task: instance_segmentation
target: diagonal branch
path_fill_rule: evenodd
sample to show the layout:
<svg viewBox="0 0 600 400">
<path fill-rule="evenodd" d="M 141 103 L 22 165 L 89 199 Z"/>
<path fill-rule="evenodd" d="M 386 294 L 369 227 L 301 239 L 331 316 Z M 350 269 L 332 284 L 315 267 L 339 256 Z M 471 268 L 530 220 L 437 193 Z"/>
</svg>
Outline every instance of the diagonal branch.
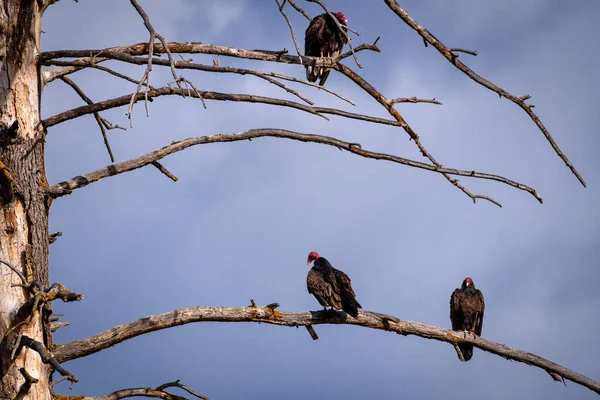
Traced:
<svg viewBox="0 0 600 400">
<path fill-rule="evenodd" d="M 566 156 L 560 149 L 555 141 L 540 119 L 532 110 L 533 106 L 528 105 L 524 102 L 531 96 L 516 96 L 487 80 L 476 73 L 459 60 L 452 50 L 457 51 L 465 51 L 461 49 L 451 49 L 446 46 L 427 30 L 421 26 L 398 4 L 396 0 L 384 0 L 388 7 L 398 15 L 401 19 L 421 36 L 425 42 L 430 44 L 438 50 L 448 61 L 474 81 L 490 90 L 494 91 L 501 97 L 505 97 L 523 109 L 540 129 L 557 154 L 581 183 L 586 188 L 586 182 Z"/>
<path fill-rule="evenodd" d="M 401 320 L 395 317 L 374 312 L 360 311 L 357 318 L 353 318 L 342 312 L 321 311 L 317 312 L 280 312 L 268 307 L 194 307 L 146 317 L 138 320 L 123 324 L 96 335 L 59 346 L 55 352 L 56 359 L 61 362 L 77 359 L 97 352 L 138 336 L 159 330 L 196 322 L 251 322 L 293 327 L 326 324 L 345 324 L 393 332 L 404 336 L 411 335 L 448 343 L 452 345 L 460 343 L 468 344 L 501 357 L 530 365 L 558 375 L 590 389 L 600 394 L 600 383 L 548 360 L 528 352 L 511 348 L 465 332 L 458 332 L 416 322 Z"/>
<path fill-rule="evenodd" d="M 111 161 L 112 162 L 116 161 L 115 160 L 107 137 L 105 125 L 112 126 L 111 130 L 120 126 L 117 125 L 113 127 L 110 123 L 106 122 L 99 114 L 100 113 L 95 112 L 93 114 L 101 131 L 102 136 Z M 67 84 L 72 87 L 77 94 L 89 105 L 94 104 L 94 103 L 81 89 L 78 85 L 66 76 L 62 76 L 60 79 Z"/>
<path fill-rule="evenodd" d="M 294 9 L 300 13 L 309 21 L 311 20 L 310 16 L 300 7 L 296 4 L 294 0 L 287 0 Z"/>
<path fill-rule="evenodd" d="M 341 150 L 345 150 L 365 158 L 390 161 L 396 163 L 443 174 L 450 174 L 498 181 L 527 192 L 534 196 L 541 203 L 542 199 L 533 188 L 500 176 L 491 174 L 440 167 L 387 154 L 363 150 L 360 144 L 347 142 L 331 137 L 319 135 L 299 133 L 280 129 L 254 129 L 249 131 L 232 134 L 216 134 L 186 139 L 172 144 L 137 158 L 111 165 L 84 175 L 75 177 L 67 181 L 63 181 L 48 188 L 48 194 L 52 197 L 59 197 L 70 193 L 75 189 L 86 186 L 101 179 L 131 171 L 145 166 L 166 156 L 196 145 L 247 140 L 263 137 L 283 138 L 305 142 L 317 143 L 336 147 Z"/>
<path fill-rule="evenodd" d="M 77 378 L 69 371 L 64 368 L 60 363 L 60 361 L 57 361 L 41 342 L 35 340 L 27 336 L 23 335 L 21 340 L 21 344 L 35 351 L 39 354 L 41 359 L 44 364 L 49 364 L 64 377 L 73 383 L 79 382 Z"/>
<path fill-rule="evenodd" d="M 400 125 L 415 143 L 423 156 L 433 163 L 436 167 L 441 168 L 442 164 L 437 161 L 425 148 L 416 132 L 412 129 L 397 110 L 393 107 L 393 103 L 386 99 L 381 93 L 354 71 L 339 62 L 334 68 L 350 79 L 360 87 L 374 99 L 384 107 L 393 118 L 397 120 Z M 483 199 L 491 202 L 500 207 L 503 206 L 491 197 L 472 193 L 458 182 L 459 181 L 444 173 L 443 176 L 453 185 L 458 188 L 464 193 L 472 199 L 475 204 L 476 199 Z"/>
<path fill-rule="evenodd" d="M 302 53 L 301 53 L 296 37 L 292 24 L 284 10 L 285 2 L 287 0 L 284 0 L 283 5 L 279 0 L 275 0 L 277 4 L 278 8 L 280 12 L 283 16 L 286 21 L 291 33 L 292 38 L 299 58 L 300 63 L 302 66 L 302 58 L 300 57 Z"/>
</svg>

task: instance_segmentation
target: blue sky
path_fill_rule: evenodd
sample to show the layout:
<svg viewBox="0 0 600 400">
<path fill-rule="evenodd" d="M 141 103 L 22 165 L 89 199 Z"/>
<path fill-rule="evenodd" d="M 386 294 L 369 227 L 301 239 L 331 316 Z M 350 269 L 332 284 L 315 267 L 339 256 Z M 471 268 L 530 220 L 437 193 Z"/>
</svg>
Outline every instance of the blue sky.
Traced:
<svg viewBox="0 0 600 400">
<path fill-rule="evenodd" d="M 381 2 L 327 1 L 330 10 L 344 12 L 351 26 L 362 33 L 353 43 L 378 41 L 382 54 L 361 52 L 362 74 L 388 98 L 415 96 L 441 100 L 444 105 L 410 104 L 396 106 L 432 153 L 445 166 L 500 174 L 535 187 L 544 199 L 542 206 L 524 192 L 497 183 L 460 178 L 467 189 L 495 197 L 505 208 L 481 201 L 476 204 L 439 175 L 380 161 L 366 160 L 330 147 L 267 138 L 246 142 L 200 146 L 166 158 L 162 163 L 180 179 L 176 184 L 151 167 L 100 181 L 53 203 L 49 230 L 65 233 L 50 249 L 51 279 L 86 295 L 82 303 L 54 306 L 72 324 L 56 333 L 55 342 L 69 342 L 144 316 L 197 305 L 246 306 L 253 297 L 260 305 L 278 301 L 285 311 L 318 310 L 318 302 L 306 292 L 306 254 L 314 249 L 349 275 L 363 308 L 449 328 L 448 302 L 451 293 L 468 274 L 485 295 L 486 309 L 483 337 L 545 357 L 598 380 L 599 328 L 600 195 L 598 117 L 599 2 L 523 0 L 404 1 L 400 3 L 416 20 L 449 46 L 478 50 L 478 57 L 460 56 L 473 70 L 515 94 L 532 96 L 530 103 L 589 185 L 584 190 L 522 110 L 463 76 Z M 121 388 L 151 386 L 178 379 L 214 399 L 394 398 L 591 399 L 597 395 L 572 383 L 556 384 L 542 371 L 476 350 L 470 363 L 460 363 L 448 344 L 349 326 L 318 326 L 319 341 L 312 341 L 305 330 L 263 325 L 199 323 L 150 334 L 65 365 L 81 379 L 70 392 L 62 383 L 56 389 L 65 394 L 102 395 Z M 151 103 L 149 119 L 140 103 L 135 109 L 133 130 L 108 132 L 117 161 L 127 160 L 183 138 L 266 127 L 332 135 L 370 149 L 422 160 L 418 150 L 401 129 L 332 117 L 330 122 L 297 111 L 251 104 L 209 102 L 207 111 L 194 99 L 160 98 Z M 173 0 L 169 2 L 142 2 L 157 30 L 170 41 L 199 41 L 244 48 L 294 49 L 288 30 L 274 2 Z M 147 41 L 149 35 L 128 1 L 63 1 L 49 8 L 44 19 L 43 50 L 97 48 Z M 110 164 L 94 119 L 89 116 L 51 128 L 47 138 L 47 175 L 51 184 Z M 293 98 L 278 88 L 254 77 L 183 72 L 199 89 Z M 386 117 L 384 110 L 341 75 L 332 73 L 326 85 L 357 102 L 356 108 L 312 88 L 297 87 L 319 105 Z M 71 75 L 95 102 L 133 92 L 134 87 L 96 70 Z M 42 114 L 47 117 L 82 104 L 71 89 L 58 80 L 45 89 Z M 303 68 L 219 57 L 220 64 L 273 70 L 303 78 Z M 112 122 L 128 126 L 125 107 L 103 113 Z M 172 80 L 169 70 L 153 70 L 152 85 L 161 86 Z M 112 63 L 120 71 L 141 78 L 144 69 Z M 308 21 L 289 11 L 300 38 Z M 193 55 L 194 61 L 210 64 L 217 57 Z M 321 11 L 312 3 L 304 8 L 313 16 Z M 357 69 L 350 58 L 344 64 Z"/>
</svg>

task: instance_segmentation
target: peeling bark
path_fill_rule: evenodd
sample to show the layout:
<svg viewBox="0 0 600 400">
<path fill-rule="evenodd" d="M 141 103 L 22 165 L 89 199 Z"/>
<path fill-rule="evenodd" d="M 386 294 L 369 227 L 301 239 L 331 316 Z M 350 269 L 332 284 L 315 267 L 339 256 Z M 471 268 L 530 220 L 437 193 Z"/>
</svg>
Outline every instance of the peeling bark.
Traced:
<svg viewBox="0 0 600 400">
<path fill-rule="evenodd" d="M 0 9 L 0 122 L 3 128 L 18 126 L 18 130 L 2 129 L 0 133 L 0 159 L 10 174 L 14 188 L 12 195 L 0 197 L 0 259 L 10 263 L 23 273 L 29 282 L 36 280 L 48 287 L 48 202 L 43 189 L 47 186 L 44 162 L 45 133 L 40 124 L 40 72 L 37 62 L 39 52 L 42 10 L 48 4 L 34 0 L 4 0 Z M 21 398 L 30 399 L 50 399 L 48 386 L 49 368 L 43 364 L 37 352 L 25 348 L 18 352 L 15 360 L 10 360 L 16 339 L 23 334 L 49 346 L 49 330 L 44 329 L 46 322 L 39 312 L 35 312 L 30 322 L 11 328 L 11 323 L 19 307 L 31 297 L 25 288 L 11 286 L 22 283 L 14 272 L 2 264 L 0 273 L 0 397 L 13 399 L 26 380 L 19 369 L 23 368 L 35 382 Z"/>
</svg>

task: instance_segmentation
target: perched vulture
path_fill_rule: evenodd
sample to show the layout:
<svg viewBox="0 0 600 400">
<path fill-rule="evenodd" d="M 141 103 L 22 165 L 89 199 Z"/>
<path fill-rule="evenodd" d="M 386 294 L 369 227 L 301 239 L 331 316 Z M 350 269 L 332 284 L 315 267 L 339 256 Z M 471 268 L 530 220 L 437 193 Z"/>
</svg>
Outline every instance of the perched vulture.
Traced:
<svg viewBox="0 0 600 400">
<path fill-rule="evenodd" d="M 312 19 L 305 33 L 305 56 L 322 57 L 336 57 L 341 54 L 343 47 L 348 41 L 345 33 L 340 30 L 332 17 L 325 13 Z M 329 75 L 331 68 L 317 67 L 310 65 L 306 65 L 306 71 L 307 81 L 314 82 L 320 78 L 319 86 L 323 86 Z M 339 12 L 334 14 L 346 33 L 347 18 Z"/>
<path fill-rule="evenodd" d="M 471 278 L 467 276 L 464 280 L 460 289 L 455 289 L 450 300 L 450 317 L 452 324 L 452 330 L 459 331 L 467 331 L 479 336 L 481 335 L 483 322 L 485 304 L 482 292 L 476 288 Z M 468 344 L 458 344 L 466 362 L 472 358 L 473 346 Z"/>
<path fill-rule="evenodd" d="M 309 254 L 307 265 L 314 261 L 314 265 L 307 274 L 307 288 L 309 293 L 312 294 L 325 309 L 330 306 L 337 310 L 341 309 L 350 315 L 356 318 L 358 315 L 358 308 L 362 308 L 355 298 L 355 294 L 351 286 L 351 279 L 343 272 L 334 268 L 325 258 L 320 257 L 318 253 L 313 251 Z"/>
</svg>

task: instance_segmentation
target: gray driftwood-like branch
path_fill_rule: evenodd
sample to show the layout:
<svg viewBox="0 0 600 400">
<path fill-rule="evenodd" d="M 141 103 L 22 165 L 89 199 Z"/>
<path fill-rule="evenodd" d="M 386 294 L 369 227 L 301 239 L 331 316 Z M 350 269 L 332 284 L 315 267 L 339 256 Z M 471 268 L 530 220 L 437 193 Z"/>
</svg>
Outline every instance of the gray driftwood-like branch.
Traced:
<svg viewBox="0 0 600 400">
<path fill-rule="evenodd" d="M 505 97 L 523 109 L 534 122 L 546 138 L 560 158 L 564 161 L 566 165 L 577 178 L 584 187 L 586 187 L 586 182 L 566 156 L 560 149 L 551 135 L 540 119 L 532 110 L 533 106 L 529 105 L 524 102 L 531 96 L 516 96 L 487 80 L 476 73 L 459 60 L 457 56 L 453 51 L 461 51 L 476 55 L 476 52 L 472 52 L 461 49 L 455 49 L 449 48 L 426 29 L 420 25 L 398 4 L 396 0 L 384 0 L 391 10 L 422 37 L 426 45 L 429 43 L 453 65 L 477 83 L 495 92 L 501 97 Z"/>
<path fill-rule="evenodd" d="M 312 105 L 313 103 L 286 86 L 276 80 L 279 79 L 293 82 L 308 86 L 314 87 L 329 93 L 355 106 L 355 103 L 326 87 L 322 87 L 317 84 L 285 75 L 269 71 L 252 70 L 243 68 L 218 66 L 193 63 L 189 61 L 175 61 L 174 64 L 178 69 L 185 69 L 219 73 L 230 73 L 242 75 L 251 75 L 265 80 L 282 88 L 288 92 L 300 98 L 304 101 Z M 72 61 L 53 61 L 52 64 L 61 66 L 55 69 L 64 68 L 63 73 L 67 75 L 87 67 L 102 70 L 112 75 L 136 84 L 141 83 L 134 79 L 98 65 L 99 61 L 89 58 Z M 132 56 L 122 55 L 120 61 L 138 65 L 150 62 L 150 59 Z M 169 61 L 158 58 L 152 58 L 151 61 L 153 65 L 170 65 Z M 59 72 L 52 70 L 47 71 L 55 77 Z"/>
<path fill-rule="evenodd" d="M 254 322 L 293 327 L 327 324 L 346 324 L 387 331 L 406 336 L 411 335 L 444 342 L 454 345 L 460 343 L 468 343 L 482 350 L 505 358 L 537 367 L 549 373 L 558 375 L 566 379 L 586 387 L 600 394 L 600 383 L 548 360 L 528 352 L 511 348 L 464 332 L 458 332 L 416 322 L 401 320 L 395 317 L 374 312 L 360 311 L 356 320 L 343 312 L 320 311 L 316 312 L 280 312 L 269 306 L 263 307 L 250 306 L 246 307 L 193 307 L 142 318 L 138 320 L 123 324 L 93 336 L 58 346 L 54 352 L 55 357 L 60 363 L 84 357 L 138 336 L 155 331 L 195 322 Z"/>
<path fill-rule="evenodd" d="M 47 128 L 82 116 L 126 105 L 128 105 L 133 97 L 135 102 L 150 98 L 173 95 L 201 98 L 208 100 L 257 103 L 292 108 L 312 114 L 320 117 L 329 120 L 324 114 L 335 115 L 351 119 L 361 120 L 374 123 L 396 126 L 400 125 L 397 121 L 360 114 L 343 111 L 338 109 L 322 107 L 314 107 L 291 101 L 281 99 L 249 94 L 232 94 L 209 91 L 204 91 L 197 93 L 183 89 L 168 87 L 152 89 L 146 93 L 138 93 L 134 95 L 126 95 L 116 98 L 106 100 L 89 105 L 82 106 L 57 114 L 42 121 L 42 125 Z"/>
<path fill-rule="evenodd" d="M 216 134 L 205 136 L 185 139 L 171 144 L 153 152 L 134 159 L 119 163 L 110 165 L 104 168 L 55 184 L 48 188 L 48 195 L 54 198 L 69 194 L 74 190 L 88 185 L 101 179 L 131 171 L 143 167 L 161 159 L 166 156 L 196 145 L 239 141 L 265 137 L 282 138 L 305 142 L 310 142 L 332 146 L 366 158 L 385 160 L 404 165 L 439 173 L 485 179 L 501 182 L 529 193 L 542 203 L 542 199 L 533 188 L 500 176 L 491 174 L 440 167 L 392 155 L 364 150 L 360 144 L 347 142 L 331 137 L 320 135 L 299 133 L 286 130 L 265 128 L 267 129 L 256 129 L 234 134 Z"/>
<path fill-rule="evenodd" d="M 428 159 L 438 169 L 442 169 L 442 164 L 425 148 L 416 132 L 411 128 L 401 115 L 385 97 L 374 87 L 352 70 L 339 62 L 357 51 L 367 50 L 381 52 L 377 45 L 378 37 L 373 44 L 362 44 L 352 51 L 344 53 L 334 59 L 323 59 L 312 57 L 301 57 L 304 63 L 330 66 L 347 77 L 383 106 L 397 122 L 392 124 L 402 127 L 409 137 L 414 141 L 422 155 Z M 282 52 L 270 52 L 262 50 L 251 50 L 232 48 L 201 43 L 168 43 L 168 47 L 172 53 L 185 52 L 183 53 L 211 54 L 229 56 L 248 59 L 296 64 L 300 63 L 299 57 L 287 55 Z M 52 52 L 42 53 L 41 58 L 42 62 L 50 65 L 55 58 L 70 58 L 74 57 L 83 58 L 92 54 L 96 57 L 101 57 L 128 62 L 132 62 L 132 56 L 142 55 L 146 53 L 148 45 L 144 43 L 134 45 L 93 50 L 64 50 Z M 491 197 L 472 193 L 448 174 L 441 173 L 447 180 L 473 200 L 482 199 L 489 201 L 501 207 L 501 204 Z M 49 118 L 43 122 L 46 127 L 63 121 L 59 119 L 71 115 L 68 119 L 80 116 L 73 109 Z M 272 100 L 269 104 L 284 105 L 314 113 L 315 109 L 296 103 L 277 99 L 275 104 Z M 153 49 L 156 54 L 166 51 L 157 44 Z M 335 114 L 339 115 L 346 112 L 336 109 Z M 141 59 L 136 63 L 143 64 Z M 164 94 L 174 94 L 172 91 Z M 324 113 L 317 113 L 320 117 Z M 250 96 L 254 99 L 259 96 Z M 76 110 L 81 111 L 82 107 Z"/>
<path fill-rule="evenodd" d="M 138 64 L 147 64 L 147 74 L 155 61 L 170 66 L 175 77 L 175 67 L 185 68 L 183 63 L 173 61 L 172 54 L 207 54 L 281 63 L 322 65 L 331 67 L 344 75 L 382 105 L 404 130 L 417 146 L 422 155 L 428 159 L 437 169 L 442 169 L 442 164 L 426 149 L 418 135 L 393 106 L 397 101 L 387 99 L 383 94 L 355 72 L 339 61 L 353 55 L 358 64 L 355 53 L 362 50 L 381 51 L 377 46 L 377 40 L 371 45 L 363 44 L 335 58 L 319 58 L 288 55 L 285 49 L 281 51 L 249 50 L 203 43 L 167 43 L 162 37 L 160 44 L 153 42 L 102 49 L 82 50 L 61 50 L 42 53 L 38 59 L 44 65 L 60 64 L 60 58 L 79 58 L 69 62 L 75 64 L 59 66 L 60 71 L 44 71 L 48 79 L 70 73 L 85 67 L 86 62 L 114 60 Z M 481 84 L 520 105 L 536 123 L 560 156 L 585 186 L 584 181 L 556 144 L 537 116 L 532 111 L 532 106 L 525 104 L 528 96 L 517 97 L 481 78 L 459 61 L 456 52 L 476 53 L 471 51 L 458 48 L 448 48 L 426 30 L 420 26 L 393 0 L 385 0 L 386 4 L 401 18 L 422 36 L 426 44 L 431 43 L 455 66 Z M 481 199 L 487 200 L 501 207 L 500 203 L 490 197 L 472 193 L 449 174 L 441 173 L 447 180 L 474 201 Z M 78 117 L 84 108 L 67 111 L 44 121 L 46 128 L 64 120 Z M 314 108 L 278 99 L 270 99 L 266 104 L 288 106 L 315 114 L 328 119 Z M 311 101 L 269 76 L 253 73 L 257 76 L 279 86 L 310 104 Z M 130 98 L 130 118 L 133 105 L 140 99 L 138 95 L 141 88 L 140 82 L 136 91 Z M 179 88 L 181 92 L 171 91 L 159 95 L 189 95 L 191 91 Z M 192 84 L 193 94 L 204 102 L 204 93 L 214 93 L 197 91 Z M 164 54 L 169 55 L 169 62 L 153 58 L 153 54 Z M 143 96 L 147 103 L 150 92 L 163 89 L 152 89 L 147 86 Z M 149 24 L 147 16 L 143 19 L 152 37 L 155 32 Z M 329 14 L 327 7 L 319 0 L 307 0 L 318 4 Z M 258 96 L 248 95 L 247 99 L 237 98 L 233 101 L 250 101 Z M 229 72 L 240 73 L 240 71 L 217 71 L 216 69 L 211 72 Z M 281 11 L 286 2 L 278 2 Z M 334 114 L 340 115 L 345 112 L 337 109 Z M 144 61 L 135 56 L 147 55 Z M 291 3 L 297 11 L 302 11 L 298 7 Z M 130 0 L 135 7 L 136 0 Z M 109 108 L 118 106 L 115 102 Z M 90 108 L 98 106 L 102 103 L 97 103 Z M 234 100 L 221 98 L 218 100 Z M 111 104 L 108 100 L 104 105 Z M 186 81 L 182 79 L 175 82 Z"/>
<path fill-rule="evenodd" d="M 176 387 L 184 390 L 196 398 L 203 400 L 207 400 L 209 398 L 193 390 L 187 386 L 182 384 L 177 381 L 166 383 L 154 389 L 150 388 L 136 388 L 122 389 L 103 396 L 85 396 L 77 397 L 77 400 L 118 400 L 130 397 L 143 397 L 160 398 L 166 400 L 187 400 L 185 397 L 173 394 L 167 391 L 168 388 Z"/>
</svg>

